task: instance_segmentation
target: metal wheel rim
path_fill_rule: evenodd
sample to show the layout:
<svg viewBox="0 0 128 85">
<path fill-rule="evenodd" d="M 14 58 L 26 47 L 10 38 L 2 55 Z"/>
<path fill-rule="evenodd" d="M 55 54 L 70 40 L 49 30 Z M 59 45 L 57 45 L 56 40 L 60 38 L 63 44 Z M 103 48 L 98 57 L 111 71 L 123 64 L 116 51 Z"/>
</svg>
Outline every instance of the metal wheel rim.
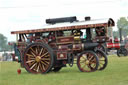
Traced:
<svg viewBox="0 0 128 85">
<path fill-rule="evenodd" d="M 78 61 L 77 63 L 80 70 L 80 71 L 85 72 L 92 72 L 97 70 L 98 66 L 99 63 L 96 55 L 92 52 L 85 52 L 83 53 L 79 56 Z"/>
</svg>

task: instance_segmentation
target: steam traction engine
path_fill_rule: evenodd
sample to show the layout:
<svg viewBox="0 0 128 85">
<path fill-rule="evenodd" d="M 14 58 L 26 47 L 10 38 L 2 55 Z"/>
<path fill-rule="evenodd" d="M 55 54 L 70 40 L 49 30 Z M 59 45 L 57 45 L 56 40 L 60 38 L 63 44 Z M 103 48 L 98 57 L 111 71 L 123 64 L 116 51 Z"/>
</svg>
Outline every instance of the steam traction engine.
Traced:
<svg viewBox="0 0 128 85">
<path fill-rule="evenodd" d="M 62 18 L 48 19 L 46 20 L 47 26 L 41 29 L 28 30 L 20 31 L 12 31 L 11 34 L 16 34 L 17 40 L 17 41 L 14 45 L 15 54 L 12 56 L 16 56 L 18 57 L 18 61 L 21 65 L 23 67 L 29 72 L 32 73 L 49 73 L 47 72 L 52 71 L 56 72 L 58 71 L 63 67 L 64 67 L 68 64 L 72 67 L 74 63 L 74 59 L 78 61 L 76 62 L 78 67 L 81 72 L 92 72 L 98 70 L 104 70 L 107 65 L 107 59 L 106 54 L 102 51 L 97 49 L 98 44 L 99 45 L 98 41 L 100 40 L 105 43 L 108 38 L 107 37 L 107 28 L 110 26 L 114 26 L 114 22 L 112 19 L 98 20 L 90 20 L 90 17 L 86 17 L 84 21 L 79 21 L 74 17 L 64 17 L 66 18 Z M 105 31 L 100 33 L 102 33 L 102 35 L 97 35 L 99 34 L 95 31 L 101 28 Z"/>
<path fill-rule="evenodd" d="M 123 56 L 127 56 L 128 54 L 128 49 L 127 51 L 125 43 L 120 40 L 119 42 L 118 38 L 113 39 L 115 40 L 110 39 L 110 41 L 106 43 L 107 50 L 109 51 L 115 49 L 113 50 L 117 50 L 117 54 L 119 57 Z"/>
<path fill-rule="evenodd" d="M 119 30 L 120 34 L 120 40 L 116 37 L 113 38 L 113 32 L 111 28 L 110 33 L 111 33 L 110 36 L 111 36 L 108 40 L 107 42 L 100 44 L 98 48 L 101 49 L 106 53 L 110 51 L 111 50 L 117 50 L 117 54 L 119 57 L 123 56 L 127 56 L 128 54 L 128 48 L 127 50 L 128 46 L 128 42 L 127 44 L 128 39 L 126 37 L 124 41 L 122 39 L 122 30 L 121 29 Z"/>
</svg>

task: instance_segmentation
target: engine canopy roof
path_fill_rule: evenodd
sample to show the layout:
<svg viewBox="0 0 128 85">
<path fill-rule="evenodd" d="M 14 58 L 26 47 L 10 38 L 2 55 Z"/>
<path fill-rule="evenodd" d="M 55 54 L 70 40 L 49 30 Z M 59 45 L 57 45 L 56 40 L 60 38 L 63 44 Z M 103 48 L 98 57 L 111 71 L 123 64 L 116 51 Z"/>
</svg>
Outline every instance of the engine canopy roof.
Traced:
<svg viewBox="0 0 128 85">
<path fill-rule="evenodd" d="M 109 26 L 107 27 L 115 26 L 115 23 L 113 19 L 111 18 L 107 18 L 109 19 L 98 19 L 86 21 L 78 21 L 70 23 L 70 22 L 59 23 L 52 25 L 48 24 L 42 28 L 38 29 L 26 30 L 16 31 L 12 31 L 11 34 L 27 34 L 41 32 L 46 32 L 55 31 L 66 30 L 81 29 L 93 28 L 98 27 L 104 27 Z"/>
</svg>

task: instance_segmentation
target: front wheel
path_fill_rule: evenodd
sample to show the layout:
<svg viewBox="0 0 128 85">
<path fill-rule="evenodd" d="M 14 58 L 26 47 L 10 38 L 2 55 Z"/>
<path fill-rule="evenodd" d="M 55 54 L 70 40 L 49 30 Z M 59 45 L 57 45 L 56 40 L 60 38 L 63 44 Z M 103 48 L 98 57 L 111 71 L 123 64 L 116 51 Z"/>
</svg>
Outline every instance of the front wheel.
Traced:
<svg viewBox="0 0 128 85">
<path fill-rule="evenodd" d="M 77 65 L 80 71 L 83 72 L 93 72 L 97 70 L 99 65 L 99 61 L 97 55 L 92 51 L 85 51 L 81 53 L 78 57 L 77 61 Z"/>
</svg>

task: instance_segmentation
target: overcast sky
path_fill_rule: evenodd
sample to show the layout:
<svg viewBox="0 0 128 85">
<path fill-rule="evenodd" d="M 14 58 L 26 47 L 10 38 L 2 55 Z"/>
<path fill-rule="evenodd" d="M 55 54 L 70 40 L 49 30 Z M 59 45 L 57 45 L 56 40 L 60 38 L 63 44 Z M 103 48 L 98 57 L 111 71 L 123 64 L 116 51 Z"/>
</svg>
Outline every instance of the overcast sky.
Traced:
<svg viewBox="0 0 128 85">
<path fill-rule="evenodd" d="M 80 20 L 84 19 L 85 16 L 90 16 L 93 18 L 91 19 L 106 18 L 112 18 L 116 21 L 121 17 L 127 17 L 128 15 L 128 0 L 0 0 L 0 33 L 4 34 L 8 39 L 10 41 L 15 41 L 15 36 L 10 34 L 11 31 L 20 30 L 30 29 L 34 29 L 43 28 L 43 26 L 45 23 L 45 19 L 48 18 L 64 17 L 73 16 L 77 16 Z M 114 29 L 116 30 L 116 26 Z"/>
</svg>

